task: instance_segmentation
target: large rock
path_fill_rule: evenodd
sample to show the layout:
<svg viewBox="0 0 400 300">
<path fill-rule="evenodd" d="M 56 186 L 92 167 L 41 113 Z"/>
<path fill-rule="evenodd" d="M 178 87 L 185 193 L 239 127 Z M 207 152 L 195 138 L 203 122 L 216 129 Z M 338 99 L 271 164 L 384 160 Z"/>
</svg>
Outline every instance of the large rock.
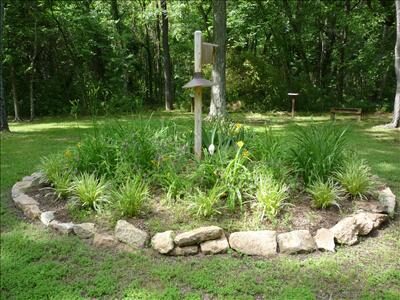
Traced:
<svg viewBox="0 0 400 300">
<path fill-rule="evenodd" d="M 38 205 L 26 205 L 25 207 L 24 205 L 22 209 L 25 216 L 32 220 L 39 219 L 42 212 L 39 207 Z"/>
<path fill-rule="evenodd" d="M 68 234 L 72 234 L 74 225 L 73 223 L 63 223 L 56 220 L 54 220 L 49 223 L 49 227 L 53 229 L 58 232 L 58 233 L 67 235 Z"/>
<path fill-rule="evenodd" d="M 94 236 L 93 241 L 93 245 L 97 247 L 101 247 L 110 248 L 116 247 L 118 244 L 118 243 L 117 239 L 113 236 L 108 234 L 104 234 L 96 233 Z"/>
<path fill-rule="evenodd" d="M 186 232 L 177 235 L 174 240 L 175 244 L 181 247 L 184 246 L 195 245 L 208 240 L 218 239 L 222 236 L 223 232 L 222 228 L 215 226 L 208 226 L 206 227 L 202 227 Z"/>
<path fill-rule="evenodd" d="M 264 230 L 265 231 L 248 231 L 236 232 L 232 233 L 229 237 L 229 243 L 231 248 L 241 253 L 249 255 L 256 255 L 268 257 L 277 254 L 277 249 L 276 232 Z"/>
<path fill-rule="evenodd" d="M 175 256 L 184 256 L 195 255 L 199 252 L 199 248 L 196 244 L 195 246 L 186 246 L 182 247 L 176 246 L 173 250 L 168 253 L 168 255 Z"/>
<path fill-rule="evenodd" d="M 338 243 L 343 244 L 352 245 L 358 242 L 358 226 L 356 222 L 356 219 L 352 216 L 345 218 L 341 220 L 335 225 L 330 229 Z"/>
<path fill-rule="evenodd" d="M 394 215 L 396 203 L 396 198 L 389 187 L 386 187 L 386 188 L 380 191 L 379 190 L 378 198 L 380 202 L 383 206 L 385 210 L 386 213 L 393 217 Z"/>
<path fill-rule="evenodd" d="M 308 230 L 296 230 L 290 232 L 279 234 L 277 238 L 280 253 L 291 254 L 301 252 L 310 252 L 315 250 L 316 246 L 315 242 L 313 238 Z"/>
<path fill-rule="evenodd" d="M 361 235 L 365 235 L 369 234 L 372 230 L 381 226 L 382 224 L 388 220 L 388 216 L 385 214 L 373 213 L 364 212 L 354 215 L 354 216 L 358 230 L 358 234 Z"/>
<path fill-rule="evenodd" d="M 49 223 L 55 219 L 55 211 L 45 211 L 47 212 L 42 212 L 40 216 L 40 220 L 45 226 L 49 226 Z"/>
<path fill-rule="evenodd" d="M 116 225 L 115 230 L 115 237 L 120 241 L 127 244 L 133 248 L 144 248 L 147 242 L 149 237 L 147 233 L 144 231 L 137 228 L 133 225 L 124 220 L 119 220 Z"/>
<path fill-rule="evenodd" d="M 151 244 L 154 250 L 155 250 L 162 254 L 166 254 L 171 251 L 174 247 L 174 232 L 170 230 L 165 232 L 155 234 L 151 240 Z"/>
<path fill-rule="evenodd" d="M 13 198 L 13 199 L 17 207 L 18 207 L 23 210 L 25 206 L 33 205 L 37 205 L 38 207 L 39 203 L 37 201 L 27 195 L 22 193 L 23 194 L 17 194 L 19 195 Z"/>
<path fill-rule="evenodd" d="M 318 249 L 321 249 L 333 252 L 335 252 L 335 248 L 334 235 L 329 229 L 322 228 L 320 229 L 319 229 L 314 237 L 315 242 Z"/>
<path fill-rule="evenodd" d="M 214 240 L 206 241 L 200 244 L 200 248 L 202 253 L 207 254 L 213 254 L 226 253 L 229 248 L 229 244 L 224 234 L 219 238 L 220 239 Z"/>
<path fill-rule="evenodd" d="M 16 182 L 13 186 L 11 190 L 12 198 L 14 198 L 18 196 L 23 194 L 31 189 L 32 189 L 33 186 L 32 181 L 26 180 L 27 181 L 22 181 Z"/>
<path fill-rule="evenodd" d="M 386 211 L 384 207 L 380 202 L 374 201 L 355 201 L 355 207 L 357 211 L 371 212 L 374 213 L 385 213 Z"/>
<path fill-rule="evenodd" d="M 92 238 L 96 232 L 95 225 L 94 223 L 82 223 L 80 224 L 76 224 L 73 226 L 73 230 L 76 235 L 81 238 L 84 239 Z"/>
</svg>

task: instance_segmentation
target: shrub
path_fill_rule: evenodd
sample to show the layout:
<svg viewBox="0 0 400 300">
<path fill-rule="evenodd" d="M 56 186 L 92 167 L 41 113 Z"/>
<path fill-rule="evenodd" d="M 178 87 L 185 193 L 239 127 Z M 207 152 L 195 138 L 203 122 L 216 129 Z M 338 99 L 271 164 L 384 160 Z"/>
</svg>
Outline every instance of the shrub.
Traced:
<svg viewBox="0 0 400 300">
<path fill-rule="evenodd" d="M 101 211 L 104 204 L 109 203 L 107 191 L 109 186 L 104 177 L 97 178 L 94 174 L 83 173 L 80 175 L 75 177 L 72 182 L 70 187 L 70 191 L 74 198 L 84 207 L 88 207 L 93 209 L 96 211 Z"/>
<path fill-rule="evenodd" d="M 336 175 L 337 179 L 346 191 L 352 197 L 357 197 L 364 198 L 371 188 L 373 184 L 371 178 L 370 168 L 366 165 L 365 161 L 354 158 L 347 160 L 344 166 Z"/>
<path fill-rule="evenodd" d="M 123 184 L 113 193 L 113 197 L 117 204 L 118 208 L 122 215 L 131 217 L 137 215 L 140 211 L 148 198 L 149 194 L 149 189 L 147 184 L 143 181 L 141 177 L 137 176 L 132 179 L 129 179 Z"/>
<path fill-rule="evenodd" d="M 290 149 L 290 159 L 296 171 L 303 179 L 306 186 L 319 179 L 325 181 L 342 167 L 344 160 L 347 147 L 346 135 L 347 130 L 340 129 L 331 124 L 325 125 L 315 125 L 305 128 L 297 127 L 293 136 L 294 143 Z"/>
<path fill-rule="evenodd" d="M 223 188 L 218 183 L 206 193 L 197 188 L 196 190 L 197 192 L 194 197 L 193 201 L 190 207 L 198 217 L 208 217 L 221 213 L 216 206 L 221 198 L 225 193 Z"/>
<path fill-rule="evenodd" d="M 332 205 L 339 206 L 336 200 L 340 199 L 341 190 L 339 189 L 338 185 L 331 180 L 325 181 L 320 180 L 316 180 L 311 184 L 307 190 L 307 192 L 311 194 L 313 204 L 316 208 L 320 208 L 324 209 Z"/>
<path fill-rule="evenodd" d="M 261 207 L 262 211 L 261 220 L 266 216 L 271 220 L 275 219 L 278 214 L 285 204 L 285 200 L 288 198 L 288 189 L 286 185 L 282 183 L 277 182 L 271 175 L 267 174 L 259 174 L 257 182 L 256 194 L 256 198 L 258 202 Z"/>
<path fill-rule="evenodd" d="M 70 191 L 70 186 L 72 178 L 71 174 L 69 172 L 65 172 L 63 173 L 59 172 L 54 174 L 53 177 L 52 185 L 57 198 L 58 199 L 66 198 L 69 195 Z"/>
<path fill-rule="evenodd" d="M 58 179 L 60 179 L 62 173 L 69 172 L 68 165 L 66 161 L 65 155 L 59 153 L 57 154 L 50 155 L 41 159 L 41 162 L 39 168 L 40 170 L 43 174 L 44 175 L 42 180 L 50 184 L 54 184 Z M 70 150 L 67 150 L 64 154 L 70 152 L 66 152 Z"/>
</svg>

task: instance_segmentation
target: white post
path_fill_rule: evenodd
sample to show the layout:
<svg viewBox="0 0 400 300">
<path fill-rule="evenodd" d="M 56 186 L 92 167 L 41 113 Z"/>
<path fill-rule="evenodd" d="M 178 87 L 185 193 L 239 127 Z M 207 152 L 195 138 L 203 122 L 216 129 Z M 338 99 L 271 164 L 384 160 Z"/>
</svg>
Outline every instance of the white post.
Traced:
<svg viewBox="0 0 400 300">
<path fill-rule="evenodd" d="M 202 87 L 194 87 L 194 118 L 195 122 L 194 135 L 194 152 L 197 158 L 201 159 L 202 151 Z M 202 36 L 201 31 L 195 31 L 194 38 L 194 60 L 195 58 L 194 67 L 194 73 L 201 73 L 201 62 Z"/>
</svg>

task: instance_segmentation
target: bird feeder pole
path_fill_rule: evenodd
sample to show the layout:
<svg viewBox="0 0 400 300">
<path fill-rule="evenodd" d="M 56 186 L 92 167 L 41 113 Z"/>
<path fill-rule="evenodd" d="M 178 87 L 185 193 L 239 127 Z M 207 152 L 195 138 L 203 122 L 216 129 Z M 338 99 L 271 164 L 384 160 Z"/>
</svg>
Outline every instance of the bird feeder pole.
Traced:
<svg viewBox="0 0 400 300">
<path fill-rule="evenodd" d="M 201 159 L 202 137 L 202 87 L 197 85 L 194 89 L 194 120 L 195 124 L 194 131 L 194 152 L 197 158 Z M 194 35 L 194 70 L 195 74 L 201 73 L 201 64 L 202 36 L 201 31 L 196 31 Z"/>
<path fill-rule="evenodd" d="M 296 97 L 300 94 L 298 93 L 288 93 L 288 96 L 291 97 L 291 101 L 292 105 L 291 110 L 291 117 L 294 118 L 295 114 L 295 103 Z"/>
</svg>

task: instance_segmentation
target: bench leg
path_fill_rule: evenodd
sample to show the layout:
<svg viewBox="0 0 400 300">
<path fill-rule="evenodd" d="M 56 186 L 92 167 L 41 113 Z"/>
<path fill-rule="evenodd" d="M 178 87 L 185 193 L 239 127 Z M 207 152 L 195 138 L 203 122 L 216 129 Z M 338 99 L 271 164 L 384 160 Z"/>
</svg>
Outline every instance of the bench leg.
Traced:
<svg viewBox="0 0 400 300">
<path fill-rule="evenodd" d="M 331 112 L 331 117 L 330 118 L 333 122 L 335 119 L 335 113 L 333 112 Z"/>
</svg>

